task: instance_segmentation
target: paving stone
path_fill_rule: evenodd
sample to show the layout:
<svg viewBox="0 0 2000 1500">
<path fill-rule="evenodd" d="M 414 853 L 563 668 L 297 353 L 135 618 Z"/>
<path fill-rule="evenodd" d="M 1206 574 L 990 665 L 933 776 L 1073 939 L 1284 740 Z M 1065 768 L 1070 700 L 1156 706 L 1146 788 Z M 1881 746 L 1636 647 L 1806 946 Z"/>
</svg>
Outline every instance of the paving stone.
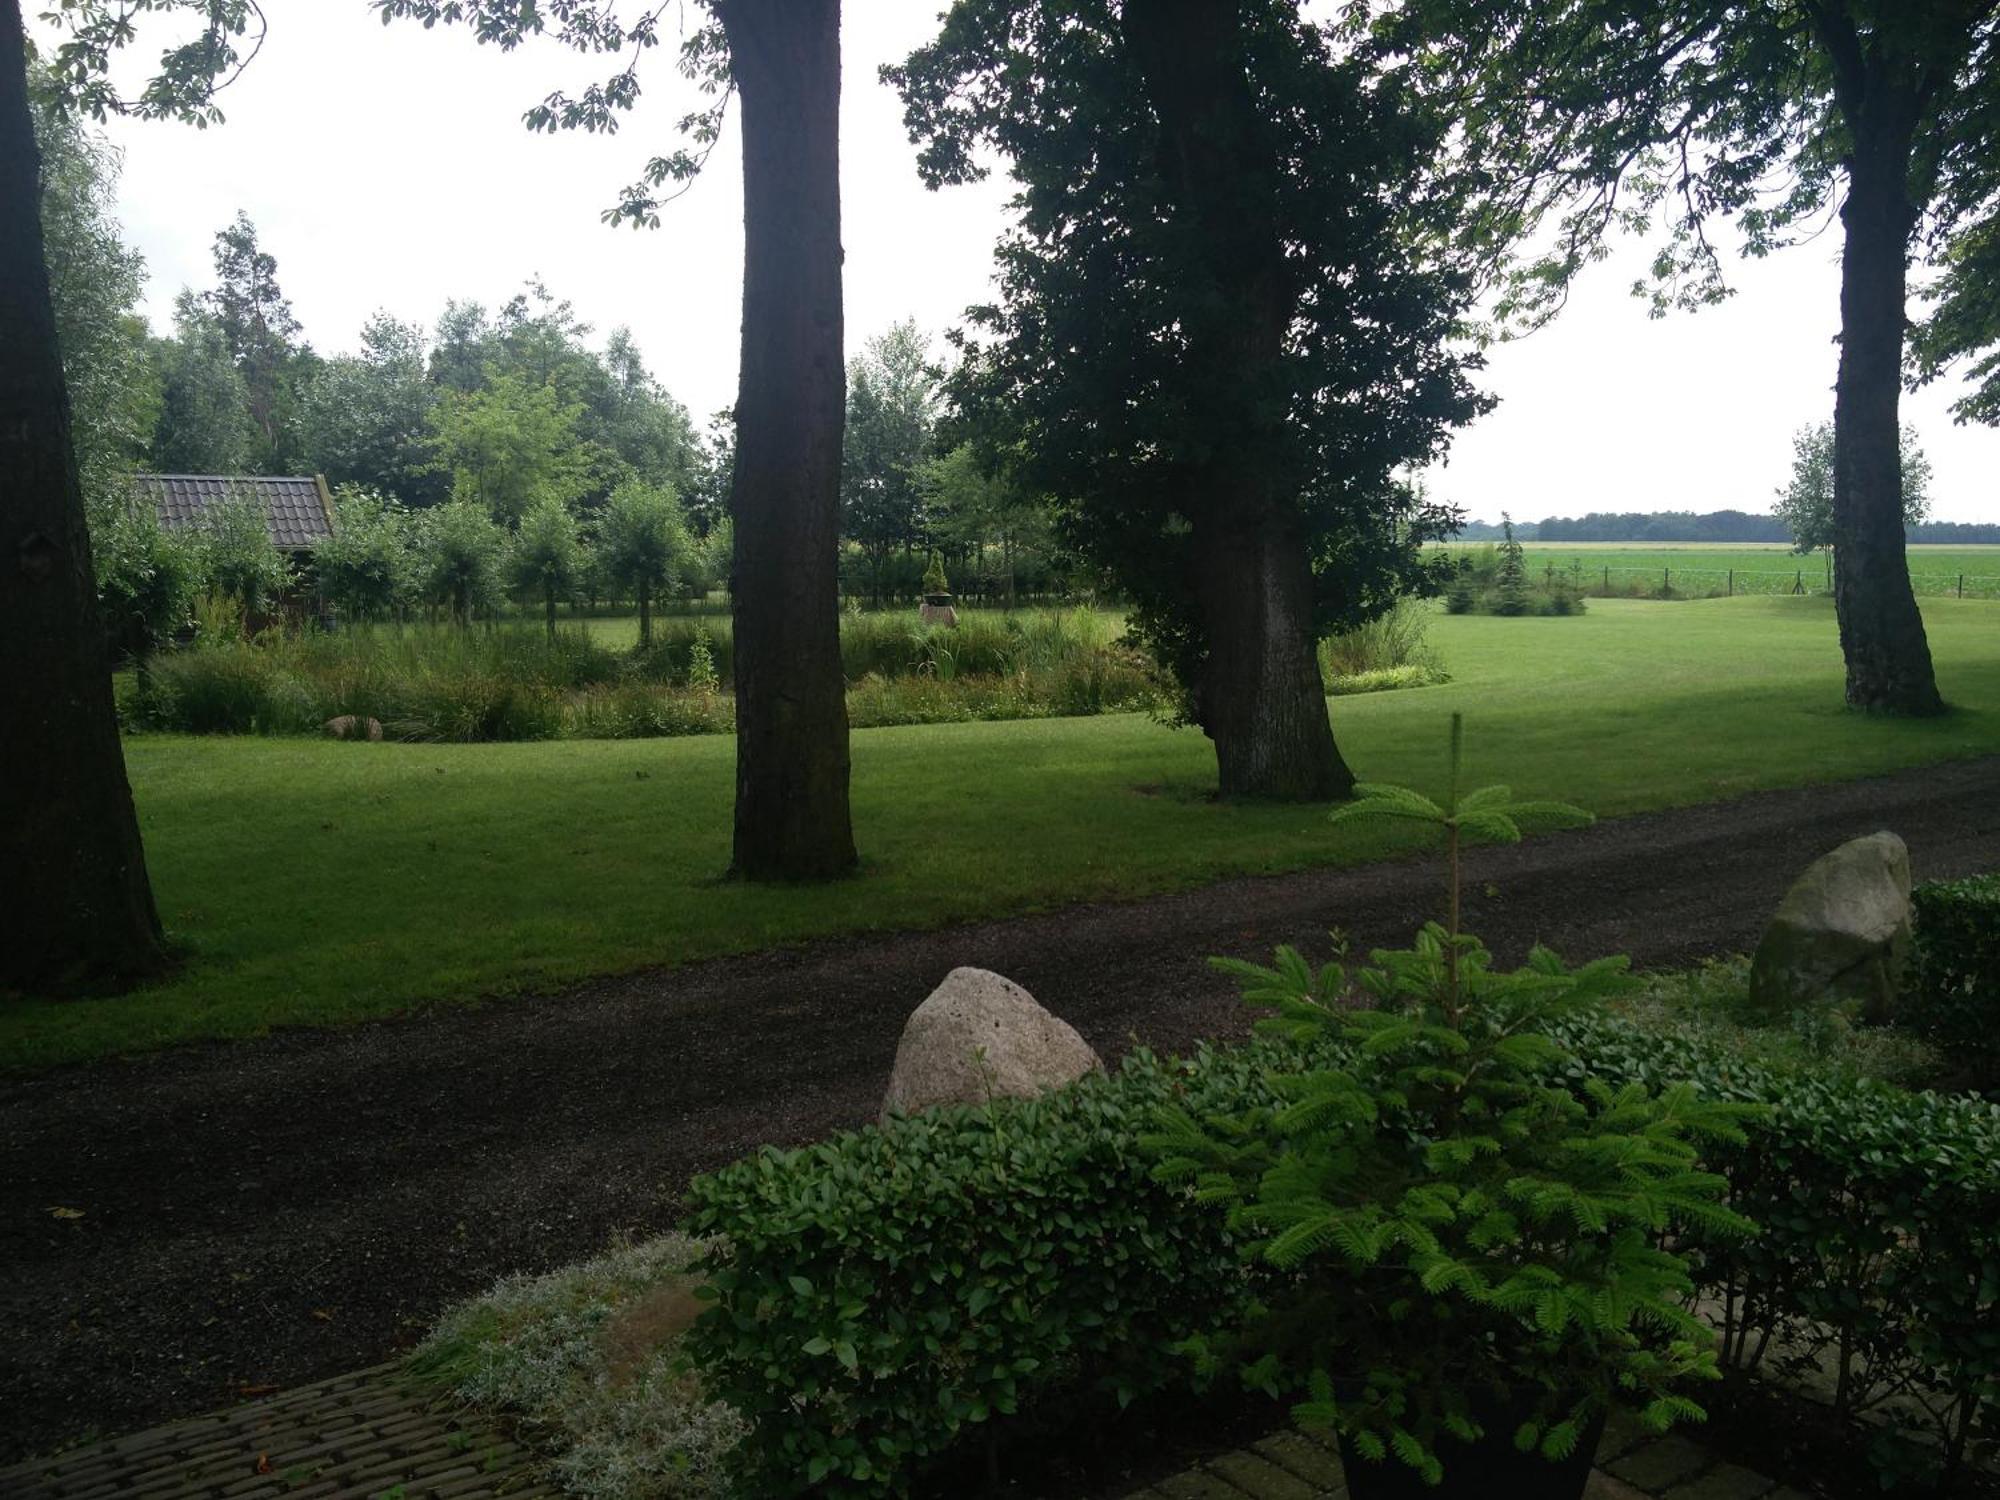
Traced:
<svg viewBox="0 0 2000 1500">
<path fill-rule="evenodd" d="M 1685 1437 L 1670 1435 L 1647 1441 L 1607 1466 L 1612 1475 L 1650 1493 L 1658 1494 L 1674 1484 L 1690 1479 L 1707 1466 L 1710 1455 Z"/>
<path fill-rule="evenodd" d="M 1334 1491 L 1345 1483 L 1339 1458 L 1334 1451 L 1296 1431 L 1288 1431 L 1264 1439 L 1252 1446 L 1253 1450 L 1323 1491 Z"/>
<path fill-rule="evenodd" d="M 1319 1500 L 1322 1491 L 1265 1457 L 1246 1450 L 1222 1456 L 1211 1461 L 1208 1468 L 1224 1477 L 1255 1500 Z"/>
<path fill-rule="evenodd" d="M 1643 1441 L 1656 1436 L 1640 1422 L 1636 1414 L 1627 1408 L 1615 1405 L 1608 1413 L 1604 1434 L 1594 1460 L 1601 1467 L 1605 1466 Z"/>
<path fill-rule="evenodd" d="M 1594 1470 L 1586 1486 L 1583 1500 L 1652 1500 L 1645 1493 L 1599 1469 Z"/>
<path fill-rule="evenodd" d="M 1762 1500 L 1774 1487 L 1774 1481 L 1762 1475 L 1725 1461 L 1692 1479 L 1672 1486 L 1666 1491 L 1666 1500 Z"/>
<path fill-rule="evenodd" d="M 1170 1500 L 1245 1500 L 1244 1492 L 1219 1476 L 1200 1469 L 1193 1469 L 1159 1482 L 1157 1489 Z"/>
</svg>

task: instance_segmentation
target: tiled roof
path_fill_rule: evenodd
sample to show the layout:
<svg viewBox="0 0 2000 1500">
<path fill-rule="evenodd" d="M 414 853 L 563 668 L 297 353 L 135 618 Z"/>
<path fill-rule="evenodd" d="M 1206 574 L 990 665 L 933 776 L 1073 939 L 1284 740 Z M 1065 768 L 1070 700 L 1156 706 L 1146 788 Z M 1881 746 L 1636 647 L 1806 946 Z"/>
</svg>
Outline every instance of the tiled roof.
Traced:
<svg viewBox="0 0 2000 1500">
<path fill-rule="evenodd" d="M 271 541 L 283 551 L 309 549 L 333 534 L 330 508 L 322 481 L 315 477 L 289 477 L 139 474 L 132 476 L 135 494 L 151 502 L 163 527 L 176 529 L 196 522 L 205 507 L 232 495 L 246 494 L 255 498 L 266 510 Z"/>
</svg>

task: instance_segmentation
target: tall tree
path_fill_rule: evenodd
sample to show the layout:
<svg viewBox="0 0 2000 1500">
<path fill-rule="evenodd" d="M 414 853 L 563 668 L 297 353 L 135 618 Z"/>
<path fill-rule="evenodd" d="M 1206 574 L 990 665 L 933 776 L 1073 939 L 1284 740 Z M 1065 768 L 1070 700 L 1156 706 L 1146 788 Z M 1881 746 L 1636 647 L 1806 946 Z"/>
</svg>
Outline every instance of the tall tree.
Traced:
<svg viewBox="0 0 2000 1500">
<path fill-rule="evenodd" d="M 859 545 L 871 562 L 874 593 L 880 600 L 883 562 L 896 547 L 912 548 L 925 537 L 921 468 L 930 456 L 937 407 L 937 379 L 928 356 L 927 341 L 913 322 L 905 321 L 866 341 L 862 353 L 849 363 L 841 478 L 842 534 Z"/>
<path fill-rule="evenodd" d="M 0 635 L 9 645 L 0 656 L 0 868 L 9 872 L 9 898 L 0 904 L 0 989 L 44 990 L 127 983 L 159 971 L 166 957 L 119 742 L 41 223 L 39 162 L 28 98 L 29 55 L 18 0 L 0 0 L 0 472 L 8 476 L 0 494 Z M 99 114 L 121 104 L 103 78 L 105 59 L 132 31 L 126 8 L 86 3 L 65 14 L 73 35 L 49 60 L 59 106 L 81 99 Z M 249 25 L 248 6 L 204 4 L 211 47 L 171 55 L 134 108 L 143 114 L 204 112 L 216 74 L 237 62 L 231 40 Z"/>
<path fill-rule="evenodd" d="M 232 474 L 255 471 L 258 435 L 250 416 L 248 391 L 232 351 L 213 317 L 193 294 L 184 290 L 175 301 L 175 334 L 153 345 L 161 396 L 147 455 L 153 470 L 168 473 Z"/>
<path fill-rule="evenodd" d="M 580 407 L 562 401 L 553 384 L 533 384 L 514 374 L 499 374 L 473 393 L 449 393 L 433 410 L 432 421 L 438 449 L 453 478 L 453 497 L 485 505 L 497 520 L 512 527 L 539 501 L 552 500 L 565 505 L 577 499 L 589 485 L 593 456 L 576 434 Z"/>
<path fill-rule="evenodd" d="M 731 504 L 734 527 L 735 690 L 739 731 L 733 869 L 750 879 L 820 879 L 844 873 L 856 864 L 850 812 L 848 731 L 838 637 L 837 558 L 844 385 L 838 164 L 839 0 L 707 0 L 716 24 L 699 29 L 682 45 L 682 68 L 714 89 L 717 101 L 682 122 L 695 147 L 653 158 L 605 219 L 657 226 L 664 184 L 692 180 L 717 137 L 729 99 L 741 99 L 745 201 L 745 296 Z M 516 0 L 373 0 L 383 16 L 472 25 L 481 40 L 509 48 L 546 28 L 574 50 L 629 59 L 615 76 L 575 97 L 555 93 L 526 113 L 530 129 L 608 131 L 639 96 L 638 59 L 658 41 L 662 7 L 642 5 L 627 23 L 616 4 L 525 7 Z"/>
<path fill-rule="evenodd" d="M 1839 539 L 1834 517 L 1835 432 L 1831 421 L 1802 427 L 1793 437 L 1793 467 L 1787 484 L 1777 492 L 1773 513 L 1789 532 L 1796 553 L 1825 552 L 1830 583 Z M 1917 442 L 1915 430 L 1905 423 L 1900 438 L 1900 476 L 1902 488 L 1902 522 L 1906 530 L 1918 526 L 1928 513 L 1931 464 Z"/>
<path fill-rule="evenodd" d="M 1551 312 L 1607 232 L 1665 216 L 1671 237 L 1655 261 L 1655 306 L 1710 303 L 1724 294 L 1713 222 L 1734 215 L 1752 253 L 1764 254 L 1838 216 L 1843 232 L 1834 458 L 1835 589 L 1850 705 L 1921 716 L 1943 708 L 1905 559 L 1898 437 L 1910 265 L 1920 257 L 1976 269 L 2000 208 L 2000 70 L 1995 67 L 2000 4 L 1992 0 L 1382 0 L 1377 35 L 1386 53 L 1405 62 L 1411 85 L 1435 94 L 1459 115 L 1464 168 L 1496 186 L 1468 226 L 1496 254 L 1521 241 L 1546 214 L 1560 218 L 1553 251 L 1517 267 L 1503 310 L 1533 318 Z M 1941 331 L 1931 351 L 1938 360 L 1981 341 L 1976 321 L 1957 339 Z"/>
<path fill-rule="evenodd" d="M 739 732 L 733 866 L 751 879 L 827 878 L 856 864 L 850 812 L 848 728 L 838 630 L 839 485 L 844 416 L 843 315 L 838 156 L 840 65 L 838 0 L 715 0 L 742 105 L 745 218 L 744 314 L 731 505 L 734 527 L 734 682 Z"/>
<path fill-rule="evenodd" d="M 260 246 L 255 225 L 241 210 L 232 224 L 217 233 L 212 251 L 218 285 L 201 298 L 242 376 L 250 419 L 257 441 L 254 461 L 261 472 L 284 473 L 297 466 L 296 428 L 300 391 L 308 381 L 316 359 L 300 337 L 302 330 L 276 280 L 277 260 Z"/>
<path fill-rule="evenodd" d="M 438 395 L 427 376 L 425 338 L 420 325 L 403 323 L 379 310 L 363 325 L 360 354 L 326 359 L 302 397 L 300 416 L 300 449 L 307 467 L 326 476 L 333 485 L 353 484 L 384 492 L 407 504 L 422 506 L 441 502 L 449 488 L 449 473 L 438 461 L 430 420 Z"/>
<path fill-rule="evenodd" d="M 935 185 L 979 176 L 981 145 L 998 147 L 1020 184 L 1018 225 L 1000 246 L 1000 302 L 971 312 L 987 339 L 970 343 L 953 389 L 971 424 L 1014 448 L 1031 489 L 1061 497 L 1068 538 L 1132 593 L 1138 626 L 1186 690 L 1188 715 L 1213 740 L 1223 794 L 1313 800 L 1344 796 L 1354 782 L 1334 743 L 1314 648 L 1321 632 L 1369 617 L 1422 577 L 1421 545 L 1447 518 L 1412 503 L 1393 471 L 1434 457 L 1449 429 L 1481 409 L 1451 343 L 1467 298 L 1466 278 L 1425 258 L 1437 236 L 1422 166 L 1441 133 L 1281 0 L 961 0 L 946 14 L 938 40 L 895 71 L 924 176 Z"/>
</svg>

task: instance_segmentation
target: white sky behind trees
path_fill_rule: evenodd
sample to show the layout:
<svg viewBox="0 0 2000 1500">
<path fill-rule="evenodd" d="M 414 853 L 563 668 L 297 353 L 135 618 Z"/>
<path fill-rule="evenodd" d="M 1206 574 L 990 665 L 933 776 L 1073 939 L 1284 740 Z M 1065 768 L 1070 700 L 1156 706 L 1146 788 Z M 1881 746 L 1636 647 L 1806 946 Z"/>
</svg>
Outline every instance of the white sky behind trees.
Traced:
<svg viewBox="0 0 2000 1500">
<path fill-rule="evenodd" d="M 251 216 L 309 339 L 324 354 L 354 349 L 363 320 L 378 307 L 429 326 L 451 296 L 499 307 L 535 273 L 603 334 L 628 324 L 654 373 L 701 425 L 735 398 L 742 253 L 740 163 L 732 120 L 698 184 L 664 210 L 659 231 L 610 230 L 598 218 L 651 154 L 673 148 L 675 123 L 697 98 L 664 45 L 645 62 L 642 101 L 615 136 L 530 135 L 520 115 L 556 86 L 574 91 L 609 70 L 547 42 L 504 55 L 463 30 L 381 24 L 363 0 L 266 0 L 271 35 L 249 71 L 221 97 L 228 123 L 203 132 L 167 123 L 114 121 L 106 128 L 126 154 L 119 206 L 126 236 L 148 259 L 147 317 L 164 332 L 179 289 L 212 285 L 211 239 L 241 209 Z M 1723 306 L 1655 321 L 1625 290 L 1647 265 L 1646 246 L 1633 242 L 1583 277 L 1557 323 L 1526 340 L 1494 349 L 1480 382 L 1503 398 L 1498 409 L 1458 435 L 1449 463 L 1429 477 L 1434 492 L 1480 519 L 1668 509 L 1765 511 L 1788 470 L 1793 430 L 1832 415 L 1839 249 L 1837 227 L 1808 246 L 1731 267 L 1737 295 Z M 897 98 L 875 73 L 932 36 L 941 0 L 845 0 L 842 179 L 848 349 L 904 317 L 935 334 L 991 293 L 991 248 L 1005 220 L 1005 180 L 929 193 L 918 181 Z M 1932 519 L 2000 522 L 2000 431 L 1954 426 L 1946 410 L 1959 385 L 1953 376 L 1903 401 L 1934 466 Z M 161 24 L 144 22 L 132 67 L 159 51 Z"/>
</svg>

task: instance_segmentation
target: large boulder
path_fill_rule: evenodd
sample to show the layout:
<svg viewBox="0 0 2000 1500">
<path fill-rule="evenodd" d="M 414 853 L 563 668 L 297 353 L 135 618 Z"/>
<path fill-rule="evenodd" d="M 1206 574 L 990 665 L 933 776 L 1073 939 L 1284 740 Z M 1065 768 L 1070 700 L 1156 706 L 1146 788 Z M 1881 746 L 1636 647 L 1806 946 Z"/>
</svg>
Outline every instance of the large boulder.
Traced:
<svg viewBox="0 0 2000 1500">
<path fill-rule="evenodd" d="M 1845 843 L 1810 865 L 1782 900 L 1753 958 L 1749 996 L 1754 1007 L 1775 1016 L 1813 1005 L 1856 1003 L 1869 1019 L 1884 1019 L 1892 1009 L 1911 934 L 1910 873 L 1907 845 L 1894 833 L 1880 832 Z"/>
<path fill-rule="evenodd" d="M 1034 1097 L 1072 1082 L 1090 1072 L 1102 1070 L 1102 1062 L 1077 1031 L 1042 1007 L 1026 990 L 995 972 L 962 966 L 953 970 L 908 1019 L 900 1043 L 881 1114 L 913 1114 L 945 1104 L 983 1104 L 995 1099 Z"/>
</svg>

